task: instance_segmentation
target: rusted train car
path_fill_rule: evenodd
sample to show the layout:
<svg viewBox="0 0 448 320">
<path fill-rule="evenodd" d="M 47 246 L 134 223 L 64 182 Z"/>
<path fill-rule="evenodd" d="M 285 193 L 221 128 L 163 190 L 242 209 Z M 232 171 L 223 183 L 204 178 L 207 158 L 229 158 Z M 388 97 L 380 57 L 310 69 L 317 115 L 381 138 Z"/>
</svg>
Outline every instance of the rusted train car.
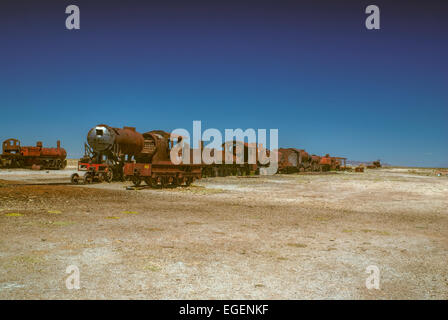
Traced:
<svg viewBox="0 0 448 320">
<path fill-rule="evenodd" d="M 375 160 L 377 161 L 374 161 L 370 164 L 367 165 L 367 168 L 370 169 L 374 169 L 381 168 L 382 166 L 380 160 Z"/>
<path fill-rule="evenodd" d="M 325 156 L 320 159 L 321 172 L 322 171 L 339 170 L 340 168 L 340 162 L 334 157 L 332 157 L 328 154 L 325 155 Z"/>
<path fill-rule="evenodd" d="M 279 173 L 289 173 L 309 171 L 314 172 L 337 171 L 346 169 L 346 158 L 340 157 L 331 157 L 328 153 L 324 156 L 310 155 L 303 149 L 289 148 L 281 148 L 278 150 L 279 154 Z"/>
<path fill-rule="evenodd" d="M 42 142 L 38 141 L 35 146 L 21 146 L 20 141 L 12 138 L 3 141 L 2 148 L 2 153 L 0 156 L 0 167 L 7 168 L 31 168 L 39 170 L 40 169 L 63 169 L 67 166 L 66 154 L 67 156 L 65 149 L 60 146 L 60 141 L 57 141 L 57 148 L 44 148 Z"/>
<path fill-rule="evenodd" d="M 90 183 L 94 181 L 109 181 L 113 179 L 120 180 L 131 180 L 137 187 L 143 181 L 152 186 L 160 185 L 161 186 L 189 184 L 196 179 L 201 177 L 201 166 L 192 164 L 175 164 L 171 162 L 170 153 L 174 143 L 170 138 L 170 134 L 160 130 L 155 130 L 141 134 L 132 127 L 116 128 L 101 124 L 91 129 L 87 136 L 86 155 L 78 162 L 78 168 L 82 171 L 86 171 L 83 178 L 85 183 Z M 77 183 L 81 178 L 77 173 L 72 176 L 72 182 Z"/>
<path fill-rule="evenodd" d="M 214 156 L 215 151 L 221 153 L 221 163 L 216 163 L 208 164 L 203 161 L 202 163 L 203 171 L 203 177 L 231 176 L 231 175 L 235 176 L 258 175 L 260 168 L 264 166 L 260 164 L 259 153 L 260 150 L 255 143 L 251 144 L 245 142 L 235 141 L 229 141 L 222 144 L 222 150 L 211 150 L 210 155 Z"/>
<path fill-rule="evenodd" d="M 279 156 L 278 157 L 278 173 L 292 173 L 297 172 L 312 171 L 312 157 L 304 149 L 288 148 L 280 148 L 278 151 Z"/>
<path fill-rule="evenodd" d="M 315 172 L 317 172 L 321 171 L 321 156 L 315 155 L 313 154 L 311 157 L 311 162 L 310 171 Z"/>
<path fill-rule="evenodd" d="M 183 163 L 181 159 L 180 163 L 172 163 L 170 155 L 175 142 L 171 140 L 171 134 L 160 130 L 156 130 L 142 134 L 144 145 L 140 152 L 135 157 L 135 161 L 125 163 L 123 170 L 125 178 L 131 180 L 135 186 L 140 185 L 142 181 L 151 186 L 159 186 L 163 187 L 168 186 L 189 185 L 195 180 L 201 178 L 202 172 L 201 164 L 185 163 Z M 182 137 L 178 137 L 178 143 Z"/>
</svg>

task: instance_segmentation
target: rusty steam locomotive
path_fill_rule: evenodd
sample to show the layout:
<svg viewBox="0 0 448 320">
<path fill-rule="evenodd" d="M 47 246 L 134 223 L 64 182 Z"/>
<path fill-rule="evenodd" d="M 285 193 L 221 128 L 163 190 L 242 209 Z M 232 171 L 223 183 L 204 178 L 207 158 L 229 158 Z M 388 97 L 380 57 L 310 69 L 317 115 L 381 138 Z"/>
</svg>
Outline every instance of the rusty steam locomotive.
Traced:
<svg viewBox="0 0 448 320">
<path fill-rule="evenodd" d="M 87 137 L 86 154 L 78 163 L 78 169 L 85 172 L 83 179 L 86 184 L 95 181 L 109 181 L 113 179 L 120 180 L 131 180 L 136 187 L 144 181 L 151 186 L 159 185 L 164 186 L 171 185 L 175 186 L 184 184 L 188 185 L 196 179 L 201 177 L 201 165 L 189 164 L 173 164 L 170 159 L 170 151 L 174 144 L 169 133 L 159 130 L 152 131 L 141 134 L 132 127 L 116 128 L 103 124 L 92 128 L 88 133 Z M 81 178 L 76 172 L 72 177 L 72 182 L 77 183 Z"/>
<path fill-rule="evenodd" d="M 35 146 L 21 146 L 20 141 L 12 138 L 3 141 L 2 149 L 2 153 L 0 156 L 0 167 L 7 168 L 32 168 L 37 170 L 44 169 L 63 169 L 67 166 L 66 154 L 67 156 L 65 149 L 61 148 L 60 141 L 57 141 L 57 148 L 44 148 L 42 142 L 38 141 Z"/>
</svg>

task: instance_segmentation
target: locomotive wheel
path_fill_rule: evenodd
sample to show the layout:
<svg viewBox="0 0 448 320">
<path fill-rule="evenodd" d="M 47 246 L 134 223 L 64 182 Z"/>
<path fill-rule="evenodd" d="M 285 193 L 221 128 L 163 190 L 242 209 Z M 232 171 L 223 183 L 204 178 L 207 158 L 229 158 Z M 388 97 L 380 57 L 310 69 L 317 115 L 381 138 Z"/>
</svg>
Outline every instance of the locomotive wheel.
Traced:
<svg viewBox="0 0 448 320">
<path fill-rule="evenodd" d="M 112 170 L 108 170 L 108 171 L 104 173 L 104 180 L 109 183 L 112 182 L 113 178 L 113 174 Z"/>
<path fill-rule="evenodd" d="M 80 177 L 79 176 L 77 173 L 73 173 L 71 176 L 71 183 L 74 184 L 78 184 L 79 182 Z"/>
<path fill-rule="evenodd" d="M 181 186 L 182 184 L 183 179 L 178 177 L 177 177 L 174 179 L 173 186 L 178 187 L 176 186 Z"/>
<path fill-rule="evenodd" d="M 168 183 L 171 187 L 176 187 L 178 184 L 178 178 L 175 176 L 169 176 L 171 177 L 167 177 Z"/>
<path fill-rule="evenodd" d="M 63 162 L 62 160 L 61 167 L 59 168 L 64 169 L 65 169 L 65 168 L 67 165 L 67 160 L 64 160 Z"/>
<path fill-rule="evenodd" d="M 18 161 L 14 159 L 10 161 L 12 162 L 11 163 L 10 167 L 13 168 L 19 167 Z"/>
<path fill-rule="evenodd" d="M 25 163 L 24 160 L 18 160 L 17 163 L 19 168 L 21 168 L 25 167 Z"/>
<path fill-rule="evenodd" d="M 114 166 L 114 169 L 109 168 L 110 172 L 111 170 L 112 178 L 116 181 L 121 181 L 123 182 L 127 180 L 132 180 L 131 178 L 127 177 L 124 176 L 122 169 L 120 171 L 120 168 L 115 168 Z M 113 173 L 112 171 L 113 169 Z"/>
<path fill-rule="evenodd" d="M 145 180 L 145 183 L 149 186 L 154 187 L 154 182 L 152 178 L 150 177 L 145 177 L 144 182 Z"/>
<path fill-rule="evenodd" d="M 88 172 L 84 174 L 83 180 L 85 184 L 91 184 L 93 182 L 93 178 L 91 174 L 91 173 Z"/>
<path fill-rule="evenodd" d="M 136 187 L 140 185 L 142 180 L 141 179 L 139 176 L 133 175 L 135 176 L 132 176 L 131 180 Z"/>
<path fill-rule="evenodd" d="M 167 178 L 165 177 L 161 177 L 160 180 L 160 184 L 161 188 L 165 188 L 167 185 Z"/>
</svg>

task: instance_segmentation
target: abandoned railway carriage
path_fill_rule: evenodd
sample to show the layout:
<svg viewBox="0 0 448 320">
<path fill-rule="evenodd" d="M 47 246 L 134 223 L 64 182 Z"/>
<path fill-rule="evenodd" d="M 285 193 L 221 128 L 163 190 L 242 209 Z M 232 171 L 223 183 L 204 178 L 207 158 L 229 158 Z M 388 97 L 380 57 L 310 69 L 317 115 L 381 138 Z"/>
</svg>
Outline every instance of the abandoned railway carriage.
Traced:
<svg viewBox="0 0 448 320">
<path fill-rule="evenodd" d="M 203 176 L 206 177 L 229 176 L 230 175 L 239 176 L 252 175 L 250 174 L 258 175 L 261 166 L 259 162 L 259 150 L 255 144 L 251 145 L 249 143 L 238 141 L 229 141 L 222 144 L 222 150 L 213 149 L 211 152 L 212 157 L 216 151 L 221 153 L 221 163 L 203 164 Z M 226 160 L 226 157 L 232 160 L 230 161 Z M 238 152 L 241 152 L 240 157 L 238 156 Z M 239 147 L 242 151 L 237 151 Z"/>
<path fill-rule="evenodd" d="M 65 149 L 61 148 L 60 141 L 57 141 L 57 148 L 47 148 L 43 147 L 42 142 L 38 141 L 35 146 L 21 146 L 20 141 L 16 139 L 8 139 L 3 142 L 2 149 L 2 153 L 0 156 L 0 167 L 11 168 L 31 168 L 40 170 L 41 169 L 61 169 L 65 168 L 67 164 L 66 155 L 67 155 Z"/>
</svg>

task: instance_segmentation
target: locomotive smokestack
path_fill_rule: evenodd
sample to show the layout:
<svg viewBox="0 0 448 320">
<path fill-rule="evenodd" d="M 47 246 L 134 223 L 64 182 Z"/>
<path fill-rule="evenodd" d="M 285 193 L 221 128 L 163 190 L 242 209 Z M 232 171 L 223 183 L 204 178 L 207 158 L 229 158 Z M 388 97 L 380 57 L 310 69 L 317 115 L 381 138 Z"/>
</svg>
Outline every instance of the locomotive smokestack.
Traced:
<svg viewBox="0 0 448 320">
<path fill-rule="evenodd" d="M 60 147 L 60 140 L 57 140 L 57 148 L 59 151 Z"/>
</svg>

